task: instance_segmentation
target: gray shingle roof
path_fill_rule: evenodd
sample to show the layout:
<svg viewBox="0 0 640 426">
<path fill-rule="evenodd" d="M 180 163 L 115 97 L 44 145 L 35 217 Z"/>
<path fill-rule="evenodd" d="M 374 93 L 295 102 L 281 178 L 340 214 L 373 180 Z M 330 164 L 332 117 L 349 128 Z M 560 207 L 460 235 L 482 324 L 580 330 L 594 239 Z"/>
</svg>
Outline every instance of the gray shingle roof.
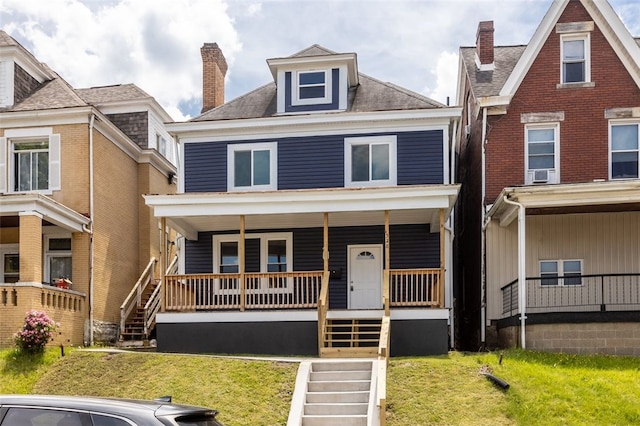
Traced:
<svg viewBox="0 0 640 426">
<path fill-rule="evenodd" d="M 526 48 L 526 45 L 518 45 L 514 46 L 496 46 L 494 49 L 494 60 L 495 70 L 479 71 L 475 62 L 476 47 L 461 47 L 460 49 L 465 69 L 470 81 L 471 87 L 476 98 L 498 95 L 514 68 Z"/>
<path fill-rule="evenodd" d="M 359 72 L 359 85 L 349 89 L 347 108 L 347 112 L 364 112 L 442 108 L 446 106 L 425 96 L 390 83 L 380 81 Z M 275 116 L 277 112 L 276 83 L 269 83 L 192 119 L 191 121 L 206 121 L 240 119 L 263 118 Z M 289 57 L 301 57 L 331 55 L 336 53 L 316 44 L 315 44 Z"/>
<path fill-rule="evenodd" d="M 87 103 L 94 104 L 116 102 L 134 100 L 142 100 L 149 99 L 152 97 L 134 84 L 120 84 L 118 85 L 104 86 L 80 89 L 76 89 L 76 91 Z"/>
</svg>

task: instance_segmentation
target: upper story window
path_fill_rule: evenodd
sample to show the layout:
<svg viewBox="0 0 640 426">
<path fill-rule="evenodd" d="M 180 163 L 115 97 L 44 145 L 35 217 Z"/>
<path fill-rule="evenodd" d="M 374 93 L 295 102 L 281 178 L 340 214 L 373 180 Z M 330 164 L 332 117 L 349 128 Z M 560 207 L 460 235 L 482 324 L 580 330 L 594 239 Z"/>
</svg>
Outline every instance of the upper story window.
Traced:
<svg viewBox="0 0 640 426">
<path fill-rule="evenodd" d="M 545 286 L 572 285 L 581 285 L 582 267 L 582 260 L 545 260 L 540 262 L 540 285 Z"/>
<path fill-rule="evenodd" d="M 277 143 L 273 142 L 271 143 L 242 144 L 228 145 L 228 183 L 227 187 L 228 191 L 271 190 L 277 189 Z"/>
<path fill-rule="evenodd" d="M 639 178 L 639 168 L 640 146 L 639 138 L 640 134 L 639 127 L 639 123 L 612 123 L 610 126 L 610 173 L 611 179 L 618 179 Z"/>
<path fill-rule="evenodd" d="M 315 70 L 313 71 L 299 71 L 295 73 L 294 97 L 293 102 L 294 105 L 302 105 L 332 103 L 331 90 L 331 73 L 327 70 Z"/>
<path fill-rule="evenodd" d="M 363 137 L 345 138 L 345 187 L 374 186 L 397 185 L 396 149 L 397 141 L 396 136 L 375 136 L 371 137 Z"/>
<path fill-rule="evenodd" d="M 559 135 L 559 126 L 556 124 L 546 124 L 544 125 L 530 125 L 525 127 L 526 147 L 525 151 L 526 159 L 526 169 L 525 184 L 544 183 L 558 183 L 558 169 L 559 161 L 558 157 Z"/>
<path fill-rule="evenodd" d="M 0 138 L 0 193 L 7 192 L 49 192 L 60 188 L 60 135 L 51 133 L 51 128 L 40 128 L 36 129 L 10 129 L 5 131 L 5 137 Z"/>
<path fill-rule="evenodd" d="M 590 40 L 588 32 L 587 34 L 569 34 L 561 36 L 561 83 L 565 84 L 590 82 Z"/>
</svg>

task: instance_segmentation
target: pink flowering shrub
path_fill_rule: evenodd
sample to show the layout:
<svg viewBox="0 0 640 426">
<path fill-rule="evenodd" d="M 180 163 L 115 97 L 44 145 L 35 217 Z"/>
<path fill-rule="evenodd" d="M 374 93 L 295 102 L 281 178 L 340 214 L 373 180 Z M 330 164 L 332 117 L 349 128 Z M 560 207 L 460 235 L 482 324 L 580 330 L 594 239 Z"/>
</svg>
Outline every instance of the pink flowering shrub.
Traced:
<svg viewBox="0 0 640 426">
<path fill-rule="evenodd" d="M 45 312 L 30 310 L 26 315 L 24 324 L 21 330 L 14 334 L 14 340 L 16 345 L 20 351 L 33 354 L 43 352 L 48 342 L 52 340 L 54 331 L 57 325 Z"/>
</svg>

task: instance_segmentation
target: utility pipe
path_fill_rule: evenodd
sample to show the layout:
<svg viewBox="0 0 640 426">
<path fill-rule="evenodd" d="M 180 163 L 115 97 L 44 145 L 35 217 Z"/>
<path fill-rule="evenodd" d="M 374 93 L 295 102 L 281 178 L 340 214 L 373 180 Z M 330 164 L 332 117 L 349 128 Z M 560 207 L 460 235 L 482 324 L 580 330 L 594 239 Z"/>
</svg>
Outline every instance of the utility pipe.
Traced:
<svg viewBox="0 0 640 426">
<path fill-rule="evenodd" d="M 94 205 L 94 144 L 93 135 L 95 119 L 95 115 L 93 112 L 90 116 L 89 129 L 89 215 L 91 220 L 90 224 L 89 245 L 89 335 L 90 333 L 89 342 L 90 346 L 94 346 L 94 220 L 95 216 Z"/>
<path fill-rule="evenodd" d="M 526 214 L 525 207 L 521 204 L 511 200 L 504 196 L 503 201 L 518 208 L 518 293 L 521 333 L 521 345 L 522 349 L 526 349 L 526 337 L 525 333 L 526 311 L 526 255 L 525 212 Z"/>
<path fill-rule="evenodd" d="M 481 310 L 481 325 L 480 329 L 481 333 L 481 345 L 486 347 L 486 228 L 491 218 L 487 216 L 486 201 L 486 146 L 488 141 L 486 140 L 487 134 L 487 107 L 483 107 L 481 142 L 482 144 L 481 167 L 481 198 L 482 218 L 481 241 Z"/>
</svg>

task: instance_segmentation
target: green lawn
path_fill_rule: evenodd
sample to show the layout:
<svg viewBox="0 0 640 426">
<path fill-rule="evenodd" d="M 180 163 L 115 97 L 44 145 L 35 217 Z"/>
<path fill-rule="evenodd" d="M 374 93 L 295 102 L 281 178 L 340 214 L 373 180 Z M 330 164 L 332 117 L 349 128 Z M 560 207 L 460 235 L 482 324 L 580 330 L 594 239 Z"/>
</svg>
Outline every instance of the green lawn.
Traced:
<svg viewBox="0 0 640 426">
<path fill-rule="evenodd" d="M 464 354 L 455 352 L 442 357 L 392 358 L 388 372 L 387 421 L 388 426 L 431 425 L 617 425 L 640 424 L 640 358 L 551 354 L 513 350 L 504 352 L 501 363 L 499 353 Z M 41 357 L 27 358 L 16 355 L 13 350 L 0 350 L 0 393 L 45 393 L 126 397 L 148 399 L 171 394 L 176 402 L 212 407 L 220 411 L 219 419 L 228 426 L 263 425 L 285 425 L 298 364 L 288 363 L 186 355 L 142 353 L 110 353 L 75 350 L 61 358 L 59 350 L 52 349 Z M 498 388 L 481 375 L 480 371 L 489 371 L 508 382 L 511 386 L 506 392 Z"/>
</svg>

